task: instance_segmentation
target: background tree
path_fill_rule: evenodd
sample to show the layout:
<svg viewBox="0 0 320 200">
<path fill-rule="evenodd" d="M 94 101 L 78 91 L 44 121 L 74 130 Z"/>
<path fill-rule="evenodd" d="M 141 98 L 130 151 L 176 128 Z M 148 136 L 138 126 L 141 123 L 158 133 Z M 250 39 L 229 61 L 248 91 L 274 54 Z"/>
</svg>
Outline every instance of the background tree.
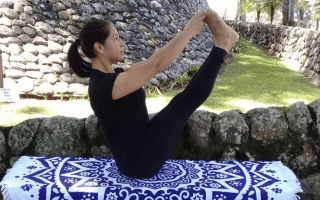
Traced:
<svg viewBox="0 0 320 200">
<path fill-rule="evenodd" d="M 286 25 L 287 26 L 289 25 L 290 9 L 290 5 L 291 1 L 289 0 L 283 0 L 282 11 L 282 17 L 283 15 L 282 21 L 282 25 Z"/>
<path fill-rule="evenodd" d="M 246 14 L 240 16 L 241 4 L 243 1 L 246 1 L 244 0 L 237 0 L 237 12 L 235 17 L 235 21 L 238 22 L 239 20 L 242 21 L 246 21 Z"/>
<path fill-rule="evenodd" d="M 255 11 L 257 15 L 257 19 L 259 23 L 260 20 L 260 16 L 261 12 L 265 11 L 263 9 L 263 7 L 261 1 L 257 0 L 244 0 L 241 2 L 240 15 L 244 15 L 246 13 L 253 11 Z"/>
<path fill-rule="evenodd" d="M 294 11 L 295 5 L 297 0 L 290 0 L 290 11 L 289 22 L 289 26 L 294 26 L 295 25 L 294 18 Z"/>
<path fill-rule="evenodd" d="M 319 30 L 320 12 L 320 0 L 315 0 L 315 7 L 314 11 L 312 15 L 312 20 L 316 21 L 316 30 Z"/>
<path fill-rule="evenodd" d="M 277 10 L 282 7 L 283 1 L 284 0 L 257 0 L 258 2 L 266 12 L 271 18 L 271 23 L 272 25 L 274 15 L 276 10 Z"/>
<path fill-rule="evenodd" d="M 304 14 L 306 10 L 307 11 L 310 10 L 308 6 L 308 2 L 309 3 L 307 0 L 298 0 L 295 6 L 298 10 L 299 14 L 299 19 L 301 22 L 304 18 Z"/>
<path fill-rule="evenodd" d="M 242 15 L 240 15 L 240 22 L 241 21 L 246 21 L 246 13 Z M 240 14 L 241 4 L 243 1 L 246 1 L 244 0 L 240 0 L 239 10 L 239 14 Z"/>
</svg>

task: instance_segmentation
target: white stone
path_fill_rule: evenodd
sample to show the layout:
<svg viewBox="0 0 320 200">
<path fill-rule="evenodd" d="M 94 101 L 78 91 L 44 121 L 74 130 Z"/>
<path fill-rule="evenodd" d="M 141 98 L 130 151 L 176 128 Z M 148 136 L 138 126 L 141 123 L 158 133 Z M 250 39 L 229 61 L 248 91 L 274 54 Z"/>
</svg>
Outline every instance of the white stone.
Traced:
<svg viewBox="0 0 320 200">
<path fill-rule="evenodd" d="M 51 84 L 47 82 L 43 82 L 40 86 L 35 88 L 34 92 L 39 94 L 46 95 L 53 95 L 53 85 L 51 85 Z"/>
<path fill-rule="evenodd" d="M 57 43 L 52 41 L 48 41 L 48 46 L 51 50 L 52 52 L 56 54 L 61 53 L 63 52 L 63 48 L 62 45 L 61 45 Z"/>
<path fill-rule="evenodd" d="M 31 79 L 27 77 L 23 77 L 18 80 L 19 87 L 19 91 L 22 92 L 28 92 L 33 90 L 33 82 L 35 82 Z"/>
<path fill-rule="evenodd" d="M 82 84 L 77 83 L 73 83 L 69 85 L 69 88 L 76 94 L 81 95 L 87 93 L 88 93 L 87 90 L 88 85 L 87 87 Z"/>
<path fill-rule="evenodd" d="M 39 71 L 27 71 L 26 74 L 26 76 L 31 78 L 38 79 L 42 78 L 43 74 Z"/>
<path fill-rule="evenodd" d="M 40 69 L 40 68 L 37 64 L 33 63 L 28 63 L 25 67 L 26 70 L 29 71 L 39 71 Z"/>
<path fill-rule="evenodd" d="M 49 56 L 53 53 L 52 52 L 50 48 L 46 46 L 42 45 L 37 45 L 36 47 L 39 53 L 44 55 L 48 57 Z"/>
<path fill-rule="evenodd" d="M 19 45 L 15 44 L 9 44 L 9 47 L 8 48 L 11 54 L 20 55 L 23 51 L 21 47 Z"/>
<path fill-rule="evenodd" d="M 23 48 L 25 52 L 27 52 L 31 53 L 35 55 L 38 55 L 39 53 L 35 45 L 31 43 L 26 43 L 28 44 L 23 45 Z"/>
<path fill-rule="evenodd" d="M 38 57 L 33 54 L 29 52 L 24 52 L 20 55 L 28 62 L 37 62 L 38 61 Z"/>
<path fill-rule="evenodd" d="M 24 72 L 23 72 L 19 70 L 13 69 L 9 69 L 5 71 L 6 77 L 9 78 L 20 78 L 24 76 Z"/>
<path fill-rule="evenodd" d="M 58 80 L 58 78 L 52 73 L 48 73 L 50 74 L 45 74 L 44 77 L 45 81 L 49 82 L 47 83 L 55 84 Z"/>
<path fill-rule="evenodd" d="M 19 86 L 13 79 L 6 77 L 8 78 L 4 78 L 3 80 L 3 84 L 4 88 L 10 88 L 16 90 L 20 89 L 19 88 Z"/>
</svg>

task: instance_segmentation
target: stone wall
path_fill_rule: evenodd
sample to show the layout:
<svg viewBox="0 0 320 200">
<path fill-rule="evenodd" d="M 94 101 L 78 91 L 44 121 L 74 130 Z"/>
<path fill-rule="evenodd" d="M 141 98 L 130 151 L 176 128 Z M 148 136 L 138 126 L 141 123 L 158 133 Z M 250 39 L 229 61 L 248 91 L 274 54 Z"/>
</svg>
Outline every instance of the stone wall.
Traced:
<svg viewBox="0 0 320 200">
<path fill-rule="evenodd" d="M 232 25 L 231 21 L 229 26 L 233 26 L 236 31 L 240 34 L 244 36 L 246 39 L 267 49 L 270 54 L 278 57 L 284 60 L 290 61 L 291 65 L 295 65 L 298 66 L 299 70 L 307 75 L 307 76 L 316 86 L 320 88 L 320 54 L 319 56 L 320 48 L 320 32 L 303 28 L 297 27 L 292 27 L 267 24 L 239 22 Z"/>
<path fill-rule="evenodd" d="M 83 26 L 91 19 L 107 19 L 111 20 L 124 40 L 125 44 L 125 62 L 116 64 L 112 67 L 126 67 L 149 58 L 156 49 L 165 45 L 183 28 L 193 15 L 195 7 L 201 10 L 209 8 L 206 0 L 160 0 L 154 1 L 146 0 L 31 0 L 1 0 L 0 5 L 0 48 L 2 52 L 4 71 L 4 88 L 18 88 L 21 94 L 56 95 L 61 93 L 68 94 L 82 94 L 87 92 L 88 88 L 89 78 L 80 78 L 70 70 L 67 60 L 67 53 L 70 46 L 78 37 Z M 213 36 L 207 26 L 201 34 L 194 37 L 179 57 L 165 70 L 147 83 L 145 87 L 160 84 L 161 80 L 173 79 L 180 75 L 189 68 L 201 64 L 209 54 L 214 44 Z M 90 61 L 79 48 L 81 54 L 85 60 Z"/>
<path fill-rule="evenodd" d="M 256 108 L 243 113 L 239 110 L 226 111 L 218 114 L 207 111 L 196 110 L 189 118 L 181 136 L 171 153 L 168 159 L 211 160 L 265 161 L 272 161 L 279 160 L 295 172 L 297 176 L 301 179 L 320 197 L 319 179 L 320 175 L 320 98 L 307 105 L 301 100 L 287 107 Z M 90 157 L 96 157 L 113 158 L 109 148 L 106 144 L 102 130 L 94 114 L 82 119 L 59 116 L 48 118 L 37 118 L 27 120 L 13 127 L 0 127 L 0 175 L 3 176 L 8 168 L 11 168 L 16 160 L 23 155 L 33 156 Z M 150 119 L 157 113 L 149 114 Z"/>
</svg>

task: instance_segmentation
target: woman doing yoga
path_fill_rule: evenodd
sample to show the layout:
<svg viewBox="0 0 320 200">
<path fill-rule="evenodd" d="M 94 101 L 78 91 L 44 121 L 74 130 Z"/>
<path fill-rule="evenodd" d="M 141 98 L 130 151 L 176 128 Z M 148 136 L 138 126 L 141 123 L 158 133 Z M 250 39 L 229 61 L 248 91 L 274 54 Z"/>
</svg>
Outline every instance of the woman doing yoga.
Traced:
<svg viewBox="0 0 320 200">
<path fill-rule="evenodd" d="M 208 97 L 212 91 L 216 78 L 227 53 L 238 40 L 238 34 L 226 25 L 219 15 L 210 9 L 195 14 L 186 25 L 183 31 L 179 32 L 170 42 L 155 52 L 146 60 L 138 63 L 126 69 L 118 68 L 113 69 L 112 64 L 124 61 L 124 42 L 120 39 L 116 28 L 107 20 L 94 20 L 87 23 L 82 29 L 78 39 L 71 46 L 68 53 L 69 64 L 74 72 L 81 77 L 90 77 L 89 91 L 90 104 L 102 128 L 106 141 L 111 151 L 120 173 L 128 177 L 140 179 L 150 178 L 157 174 L 164 164 L 182 132 L 188 119 L 192 114 Z M 208 25 L 215 39 L 215 43 L 208 57 L 184 90 L 173 98 L 168 105 L 159 112 L 149 121 L 145 100 L 145 92 L 142 87 L 156 75 L 166 69 L 181 53 L 191 38 L 203 30 L 205 23 Z M 82 59 L 77 51 L 79 45 L 86 56 L 91 59 L 91 63 Z"/>
</svg>

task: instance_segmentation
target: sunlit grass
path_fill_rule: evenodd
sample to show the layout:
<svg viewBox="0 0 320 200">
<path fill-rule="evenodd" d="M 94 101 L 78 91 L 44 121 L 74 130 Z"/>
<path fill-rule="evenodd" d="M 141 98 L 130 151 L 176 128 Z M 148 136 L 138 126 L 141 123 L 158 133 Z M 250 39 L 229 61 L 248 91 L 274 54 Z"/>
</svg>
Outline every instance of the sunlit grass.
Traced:
<svg viewBox="0 0 320 200">
<path fill-rule="evenodd" d="M 27 106 L 23 108 L 14 110 L 13 112 L 6 112 L 2 110 L 2 106 L 10 106 L 10 104 L 8 103 L 0 103 L 0 113 L 1 111 L 0 120 L 0 126 L 5 127 L 11 126 L 15 126 L 23 121 L 33 118 L 48 117 L 54 115 L 55 113 L 48 109 L 44 107 L 36 106 Z"/>
<path fill-rule="evenodd" d="M 290 69 L 281 61 L 275 57 L 270 57 L 265 50 L 261 48 L 249 41 L 245 41 L 246 51 L 239 54 L 234 58 L 233 62 L 226 67 L 224 73 L 217 77 L 214 88 L 211 94 L 205 102 L 201 106 L 208 108 L 218 113 L 229 110 L 238 109 L 244 113 L 253 108 L 275 106 L 289 106 L 298 101 L 304 101 L 307 105 L 320 97 L 320 89 L 315 86 L 307 79 L 305 75 L 300 72 L 294 71 Z M 165 100 L 166 103 L 169 103 L 173 97 L 185 89 L 163 92 L 161 98 Z M 147 99 L 158 98 L 160 97 L 156 95 L 147 96 Z"/>
<path fill-rule="evenodd" d="M 37 114 L 41 114 L 45 115 L 49 114 L 49 112 L 45 107 L 31 106 L 27 106 L 27 107 L 19 109 L 16 110 L 16 113 L 19 114 L 26 114 L 30 115 Z"/>
</svg>

